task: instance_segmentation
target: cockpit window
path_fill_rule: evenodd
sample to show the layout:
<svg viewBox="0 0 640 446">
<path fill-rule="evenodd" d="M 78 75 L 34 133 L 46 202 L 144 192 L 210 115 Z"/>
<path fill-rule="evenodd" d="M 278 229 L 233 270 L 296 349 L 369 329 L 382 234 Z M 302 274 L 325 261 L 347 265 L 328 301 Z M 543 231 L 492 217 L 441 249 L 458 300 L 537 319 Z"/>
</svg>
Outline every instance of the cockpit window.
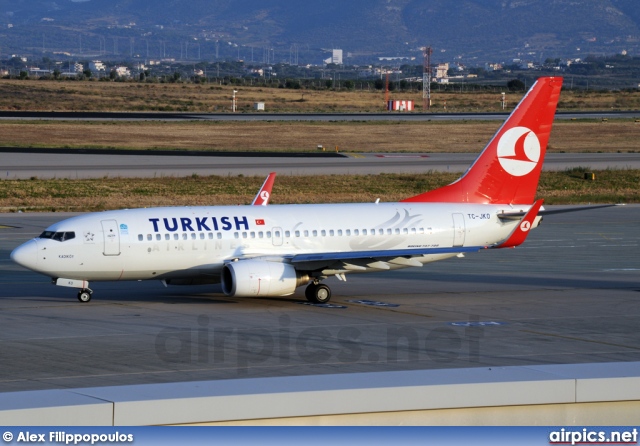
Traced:
<svg viewBox="0 0 640 446">
<path fill-rule="evenodd" d="M 62 242 L 68 240 L 75 239 L 75 232 L 71 231 L 61 232 L 48 231 L 44 231 L 38 238 L 45 239 L 51 239 Z"/>
</svg>

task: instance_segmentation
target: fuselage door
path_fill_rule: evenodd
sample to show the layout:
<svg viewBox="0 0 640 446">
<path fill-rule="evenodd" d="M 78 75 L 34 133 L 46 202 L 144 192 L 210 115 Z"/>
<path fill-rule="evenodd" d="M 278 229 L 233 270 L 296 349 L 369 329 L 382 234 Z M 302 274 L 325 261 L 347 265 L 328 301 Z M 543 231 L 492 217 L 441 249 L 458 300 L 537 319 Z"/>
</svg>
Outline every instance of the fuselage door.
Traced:
<svg viewBox="0 0 640 446">
<path fill-rule="evenodd" d="M 103 254 L 106 256 L 115 256 L 120 255 L 120 239 L 117 221 L 115 220 L 103 220 L 101 222 L 103 230 L 104 240 L 104 249 Z"/>
<path fill-rule="evenodd" d="M 274 227 L 272 231 L 272 242 L 274 246 L 282 246 L 283 244 L 283 231 L 281 227 Z"/>
<path fill-rule="evenodd" d="M 464 245 L 465 237 L 465 226 L 464 215 L 460 213 L 452 213 L 454 228 L 454 234 L 453 247 L 460 247 Z"/>
</svg>

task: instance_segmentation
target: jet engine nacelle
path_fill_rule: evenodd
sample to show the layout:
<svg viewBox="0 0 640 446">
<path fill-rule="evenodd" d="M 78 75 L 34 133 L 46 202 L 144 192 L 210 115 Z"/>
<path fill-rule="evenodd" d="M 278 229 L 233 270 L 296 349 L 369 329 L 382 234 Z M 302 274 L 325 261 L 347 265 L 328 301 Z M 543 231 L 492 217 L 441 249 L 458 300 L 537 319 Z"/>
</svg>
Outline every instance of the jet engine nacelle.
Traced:
<svg viewBox="0 0 640 446">
<path fill-rule="evenodd" d="M 256 260 L 243 260 L 225 264 L 223 268 L 221 278 L 222 291 L 228 296 L 248 297 L 259 296 L 283 296 L 292 294 L 298 286 L 308 283 L 310 279 L 308 275 L 300 274 L 291 264 Z"/>
</svg>

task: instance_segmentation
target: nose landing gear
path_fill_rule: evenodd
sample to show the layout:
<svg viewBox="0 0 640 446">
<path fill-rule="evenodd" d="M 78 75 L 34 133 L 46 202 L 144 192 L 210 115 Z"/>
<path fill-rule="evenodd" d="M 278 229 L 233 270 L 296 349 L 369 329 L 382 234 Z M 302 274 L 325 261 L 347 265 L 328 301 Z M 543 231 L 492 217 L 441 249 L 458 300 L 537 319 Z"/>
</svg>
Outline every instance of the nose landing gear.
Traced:
<svg viewBox="0 0 640 446">
<path fill-rule="evenodd" d="M 90 301 L 92 296 L 93 291 L 92 290 L 88 288 L 84 288 L 79 291 L 77 297 L 79 301 L 85 303 Z"/>
</svg>

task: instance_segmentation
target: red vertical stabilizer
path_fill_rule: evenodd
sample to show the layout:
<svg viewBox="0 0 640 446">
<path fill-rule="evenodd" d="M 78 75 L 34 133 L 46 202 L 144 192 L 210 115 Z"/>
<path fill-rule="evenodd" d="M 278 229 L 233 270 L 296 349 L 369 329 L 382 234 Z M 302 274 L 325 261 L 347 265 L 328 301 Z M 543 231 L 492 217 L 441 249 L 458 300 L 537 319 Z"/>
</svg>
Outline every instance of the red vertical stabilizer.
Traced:
<svg viewBox="0 0 640 446">
<path fill-rule="evenodd" d="M 450 185 L 402 200 L 404 202 L 442 202 L 496 204 L 533 204 L 559 97 L 563 79 L 559 77 L 543 77 L 538 79 L 487 145 L 481 154 L 463 176 Z"/>
</svg>

